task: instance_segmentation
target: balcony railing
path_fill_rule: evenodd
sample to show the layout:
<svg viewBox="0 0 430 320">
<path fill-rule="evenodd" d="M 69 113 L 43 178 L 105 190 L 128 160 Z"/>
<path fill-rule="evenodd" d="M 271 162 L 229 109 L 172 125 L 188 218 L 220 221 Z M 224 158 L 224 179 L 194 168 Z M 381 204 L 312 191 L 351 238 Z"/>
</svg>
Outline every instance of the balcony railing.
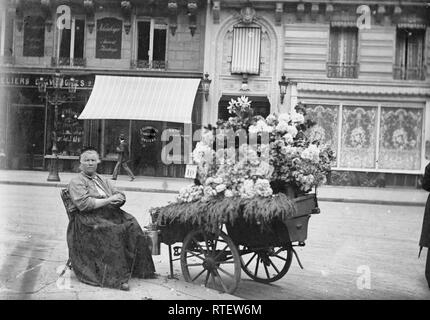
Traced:
<svg viewBox="0 0 430 320">
<path fill-rule="evenodd" d="M 54 67 L 63 67 L 67 66 L 74 67 L 86 67 L 86 59 L 84 58 L 77 58 L 59 57 L 61 58 L 56 57 L 52 57 L 51 60 L 51 66 Z"/>
<path fill-rule="evenodd" d="M 13 65 L 15 62 L 15 57 L 13 56 L 0 56 L 0 65 Z"/>
<path fill-rule="evenodd" d="M 165 70 L 167 67 L 167 61 L 163 61 L 153 60 L 152 61 L 148 60 L 131 60 L 131 68 L 134 69 L 138 69 Z"/>
<path fill-rule="evenodd" d="M 350 64 L 340 63 L 334 63 L 328 62 L 327 65 L 327 77 L 332 78 L 357 78 L 358 76 L 359 63 Z"/>
<path fill-rule="evenodd" d="M 418 67 L 407 67 L 403 65 L 393 65 L 393 78 L 399 80 L 425 80 L 426 68 L 426 66 Z"/>
</svg>

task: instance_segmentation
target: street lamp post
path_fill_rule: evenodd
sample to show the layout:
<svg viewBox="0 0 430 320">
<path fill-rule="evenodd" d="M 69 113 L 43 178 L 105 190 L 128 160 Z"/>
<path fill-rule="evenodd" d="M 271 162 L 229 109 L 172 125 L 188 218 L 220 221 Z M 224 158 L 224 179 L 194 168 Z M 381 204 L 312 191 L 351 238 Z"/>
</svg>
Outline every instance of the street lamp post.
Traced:
<svg viewBox="0 0 430 320">
<path fill-rule="evenodd" d="M 58 69 L 52 77 L 52 86 L 54 90 L 51 95 L 47 92 L 47 87 L 50 80 L 40 77 L 37 81 L 38 92 L 46 94 L 41 99 L 45 99 L 48 104 L 54 106 L 54 129 L 51 134 L 52 146 L 51 152 L 52 156 L 50 163 L 50 169 L 47 181 L 60 181 L 58 170 L 58 159 L 57 136 L 57 130 L 58 126 L 57 122 L 58 116 L 58 107 L 64 103 L 71 101 L 71 95 L 65 95 L 61 93 L 61 89 L 63 88 L 64 80 L 63 76 Z M 67 85 L 69 94 L 72 94 L 76 92 L 77 85 L 77 81 L 72 77 Z"/>
</svg>

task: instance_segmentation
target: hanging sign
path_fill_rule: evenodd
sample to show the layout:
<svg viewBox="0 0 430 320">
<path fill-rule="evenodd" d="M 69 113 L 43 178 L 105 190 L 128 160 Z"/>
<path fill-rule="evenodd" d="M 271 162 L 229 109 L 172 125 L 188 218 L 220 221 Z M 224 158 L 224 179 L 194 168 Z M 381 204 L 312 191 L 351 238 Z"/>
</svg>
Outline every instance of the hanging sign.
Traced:
<svg viewBox="0 0 430 320">
<path fill-rule="evenodd" d="M 122 20 L 114 18 L 105 18 L 97 20 L 96 47 L 96 58 L 107 59 L 121 59 L 122 33 Z"/>
<path fill-rule="evenodd" d="M 156 141 L 157 140 L 158 130 L 155 128 L 151 126 L 145 126 L 147 127 L 143 127 L 139 130 L 140 138 L 141 143 L 151 143 Z"/>
</svg>

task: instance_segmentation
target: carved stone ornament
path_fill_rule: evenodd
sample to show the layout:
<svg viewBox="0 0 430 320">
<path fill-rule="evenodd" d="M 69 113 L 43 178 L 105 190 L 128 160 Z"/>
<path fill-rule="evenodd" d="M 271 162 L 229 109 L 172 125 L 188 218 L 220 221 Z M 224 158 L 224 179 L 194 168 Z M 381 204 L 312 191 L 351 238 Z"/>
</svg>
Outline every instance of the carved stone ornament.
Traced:
<svg viewBox="0 0 430 320">
<path fill-rule="evenodd" d="M 212 10 L 213 14 L 213 20 L 214 24 L 218 24 L 219 23 L 220 13 L 221 5 L 221 1 L 213 1 L 213 6 Z"/>
<path fill-rule="evenodd" d="M 250 24 L 251 23 L 255 20 L 256 12 L 254 8 L 250 7 L 246 7 L 240 10 L 240 16 L 242 23 L 246 24 Z"/>
<path fill-rule="evenodd" d="M 194 14 L 196 11 L 198 7 L 197 1 L 195 0 L 188 0 L 187 7 L 190 13 Z"/>
<path fill-rule="evenodd" d="M 172 13 L 176 13 L 177 9 L 178 9 L 178 5 L 176 1 L 174 0 L 170 0 L 167 5 L 168 7 L 169 12 Z"/>
<path fill-rule="evenodd" d="M 276 4 L 275 15 L 275 20 L 277 26 L 281 25 L 283 10 L 283 3 L 281 2 L 277 2 Z"/>
</svg>

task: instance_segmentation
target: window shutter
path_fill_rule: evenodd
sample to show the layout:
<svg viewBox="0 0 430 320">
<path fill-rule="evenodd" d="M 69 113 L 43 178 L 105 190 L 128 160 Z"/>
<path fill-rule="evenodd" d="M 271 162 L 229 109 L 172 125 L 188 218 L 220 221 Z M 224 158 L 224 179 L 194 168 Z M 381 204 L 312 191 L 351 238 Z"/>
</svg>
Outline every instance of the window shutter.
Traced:
<svg viewBox="0 0 430 320">
<path fill-rule="evenodd" d="M 259 74 L 260 64 L 261 29 L 256 27 L 235 27 L 233 30 L 233 48 L 231 68 L 231 73 L 236 73 Z"/>
</svg>

